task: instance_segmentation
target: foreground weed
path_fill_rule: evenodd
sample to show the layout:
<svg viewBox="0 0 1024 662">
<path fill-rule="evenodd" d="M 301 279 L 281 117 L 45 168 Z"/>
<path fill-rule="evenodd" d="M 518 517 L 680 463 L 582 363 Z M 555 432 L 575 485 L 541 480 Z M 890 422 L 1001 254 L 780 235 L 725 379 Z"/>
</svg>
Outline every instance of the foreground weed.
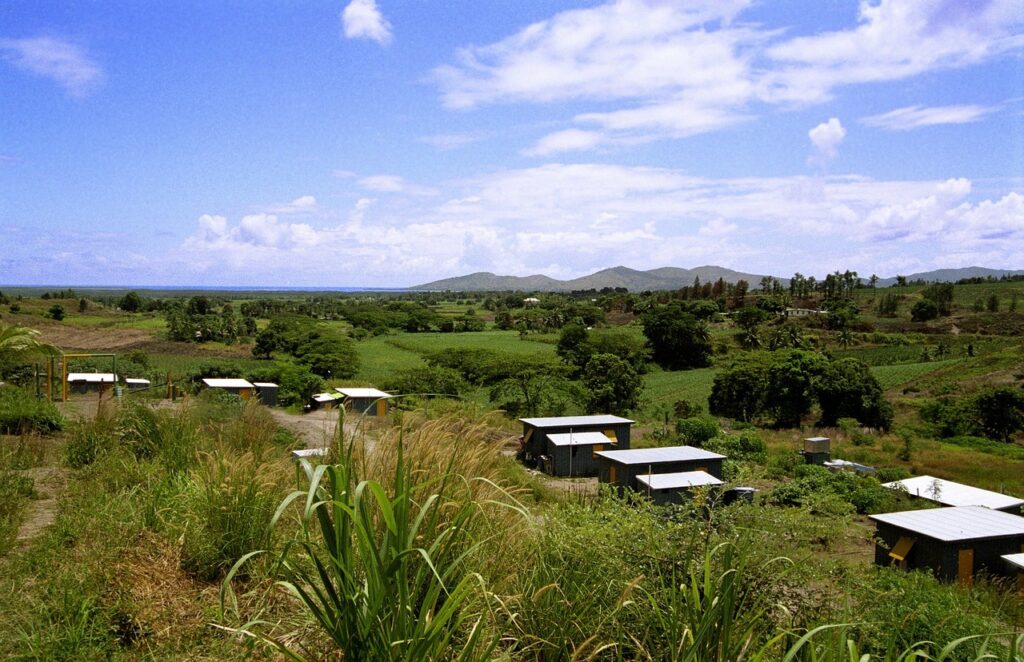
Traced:
<svg viewBox="0 0 1024 662">
<path fill-rule="evenodd" d="M 417 484 L 399 446 L 390 495 L 377 480 L 358 480 L 350 454 L 342 464 L 313 466 L 303 463 L 309 482 L 309 490 L 293 492 L 277 511 L 279 516 L 293 500 L 305 498 L 301 537 L 288 543 L 277 561 L 286 578 L 278 583 L 296 598 L 344 654 L 345 659 L 417 661 L 456 657 L 465 660 L 488 659 L 499 641 L 486 620 L 484 580 L 479 574 L 467 571 L 464 562 L 480 544 L 468 538 L 481 512 L 477 503 L 452 499 L 453 487 L 464 478 L 449 473 Z M 240 631 L 263 640 L 294 659 L 302 658 L 278 641 L 253 629 L 261 623 L 248 623 Z M 224 588 L 243 563 L 244 559 L 230 573 Z"/>
</svg>

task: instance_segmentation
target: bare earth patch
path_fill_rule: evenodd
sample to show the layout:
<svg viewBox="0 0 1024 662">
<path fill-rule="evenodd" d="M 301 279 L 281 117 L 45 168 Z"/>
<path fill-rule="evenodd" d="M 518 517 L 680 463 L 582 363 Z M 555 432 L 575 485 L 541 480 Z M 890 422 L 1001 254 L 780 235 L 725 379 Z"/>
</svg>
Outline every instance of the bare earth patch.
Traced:
<svg viewBox="0 0 1024 662">
<path fill-rule="evenodd" d="M 48 527 L 53 524 L 57 516 L 59 501 L 67 485 L 67 470 L 60 467 L 37 467 L 20 471 L 21 474 L 34 480 L 34 489 L 39 498 L 32 500 L 29 504 L 25 518 L 20 527 L 15 540 L 15 550 L 23 550 Z"/>
</svg>

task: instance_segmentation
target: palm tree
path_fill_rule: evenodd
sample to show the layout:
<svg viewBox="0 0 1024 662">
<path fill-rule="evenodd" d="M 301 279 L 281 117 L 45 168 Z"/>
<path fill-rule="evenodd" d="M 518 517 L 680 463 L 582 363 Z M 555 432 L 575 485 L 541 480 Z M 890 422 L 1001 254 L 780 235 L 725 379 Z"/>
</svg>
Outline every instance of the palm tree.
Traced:
<svg viewBox="0 0 1024 662">
<path fill-rule="evenodd" d="M 52 355 L 57 354 L 61 351 L 55 346 L 38 339 L 39 331 L 25 327 L 0 323 L 0 361 L 7 362 L 26 359 L 38 355 Z"/>
</svg>

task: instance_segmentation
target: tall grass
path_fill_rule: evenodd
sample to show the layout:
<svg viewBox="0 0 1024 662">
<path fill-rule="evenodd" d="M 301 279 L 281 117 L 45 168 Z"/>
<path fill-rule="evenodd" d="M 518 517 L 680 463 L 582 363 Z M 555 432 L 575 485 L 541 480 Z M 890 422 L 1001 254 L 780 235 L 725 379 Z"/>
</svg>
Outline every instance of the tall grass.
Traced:
<svg viewBox="0 0 1024 662">
<path fill-rule="evenodd" d="M 525 520 L 525 512 L 512 496 L 485 475 L 495 472 L 493 454 L 476 451 L 465 439 L 474 428 L 450 419 L 429 422 L 410 435 L 399 430 L 367 445 L 364 439 L 343 441 L 340 463 L 315 466 L 302 462 L 309 487 L 295 492 L 277 509 L 280 516 L 294 500 L 304 501 L 299 535 L 287 543 L 276 561 L 282 576 L 280 585 L 295 597 L 347 659 L 378 660 L 490 659 L 499 637 L 490 616 L 486 577 L 479 570 L 488 536 L 498 531 L 490 515 L 501 513 L 499 520 Z M 249 624 L 243 630 L 266 641 L 280 651 L 298 659 L 300 655 Z"/>
</svg>

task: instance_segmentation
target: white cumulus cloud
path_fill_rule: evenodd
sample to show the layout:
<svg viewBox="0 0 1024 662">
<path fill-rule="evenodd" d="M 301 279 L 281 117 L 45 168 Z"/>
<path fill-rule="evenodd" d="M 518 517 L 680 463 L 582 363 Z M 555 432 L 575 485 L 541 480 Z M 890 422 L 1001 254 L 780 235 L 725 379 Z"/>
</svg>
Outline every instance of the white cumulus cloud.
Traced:
<svg viewBox="0 0 1024 662">
<path fill-rule="evenodd" d="M 810 164 L 824 165 L 835 159 L 838 154 L 838 147 L 846 137 L 846 131 L 838 118 L 833 117 L 811 129 L 808 134 L 813 146 L 813 152 L 808 160 Z"/>
<path fill-rule="evenodd" d="M 342 12 L 341 17 L 344 35 L 350 39 L 369 39 L 384 45 L 388 44 L 392 39 L 391 27 L 378 8 L 375 0 L 352 0 Z"/>
</svg>

